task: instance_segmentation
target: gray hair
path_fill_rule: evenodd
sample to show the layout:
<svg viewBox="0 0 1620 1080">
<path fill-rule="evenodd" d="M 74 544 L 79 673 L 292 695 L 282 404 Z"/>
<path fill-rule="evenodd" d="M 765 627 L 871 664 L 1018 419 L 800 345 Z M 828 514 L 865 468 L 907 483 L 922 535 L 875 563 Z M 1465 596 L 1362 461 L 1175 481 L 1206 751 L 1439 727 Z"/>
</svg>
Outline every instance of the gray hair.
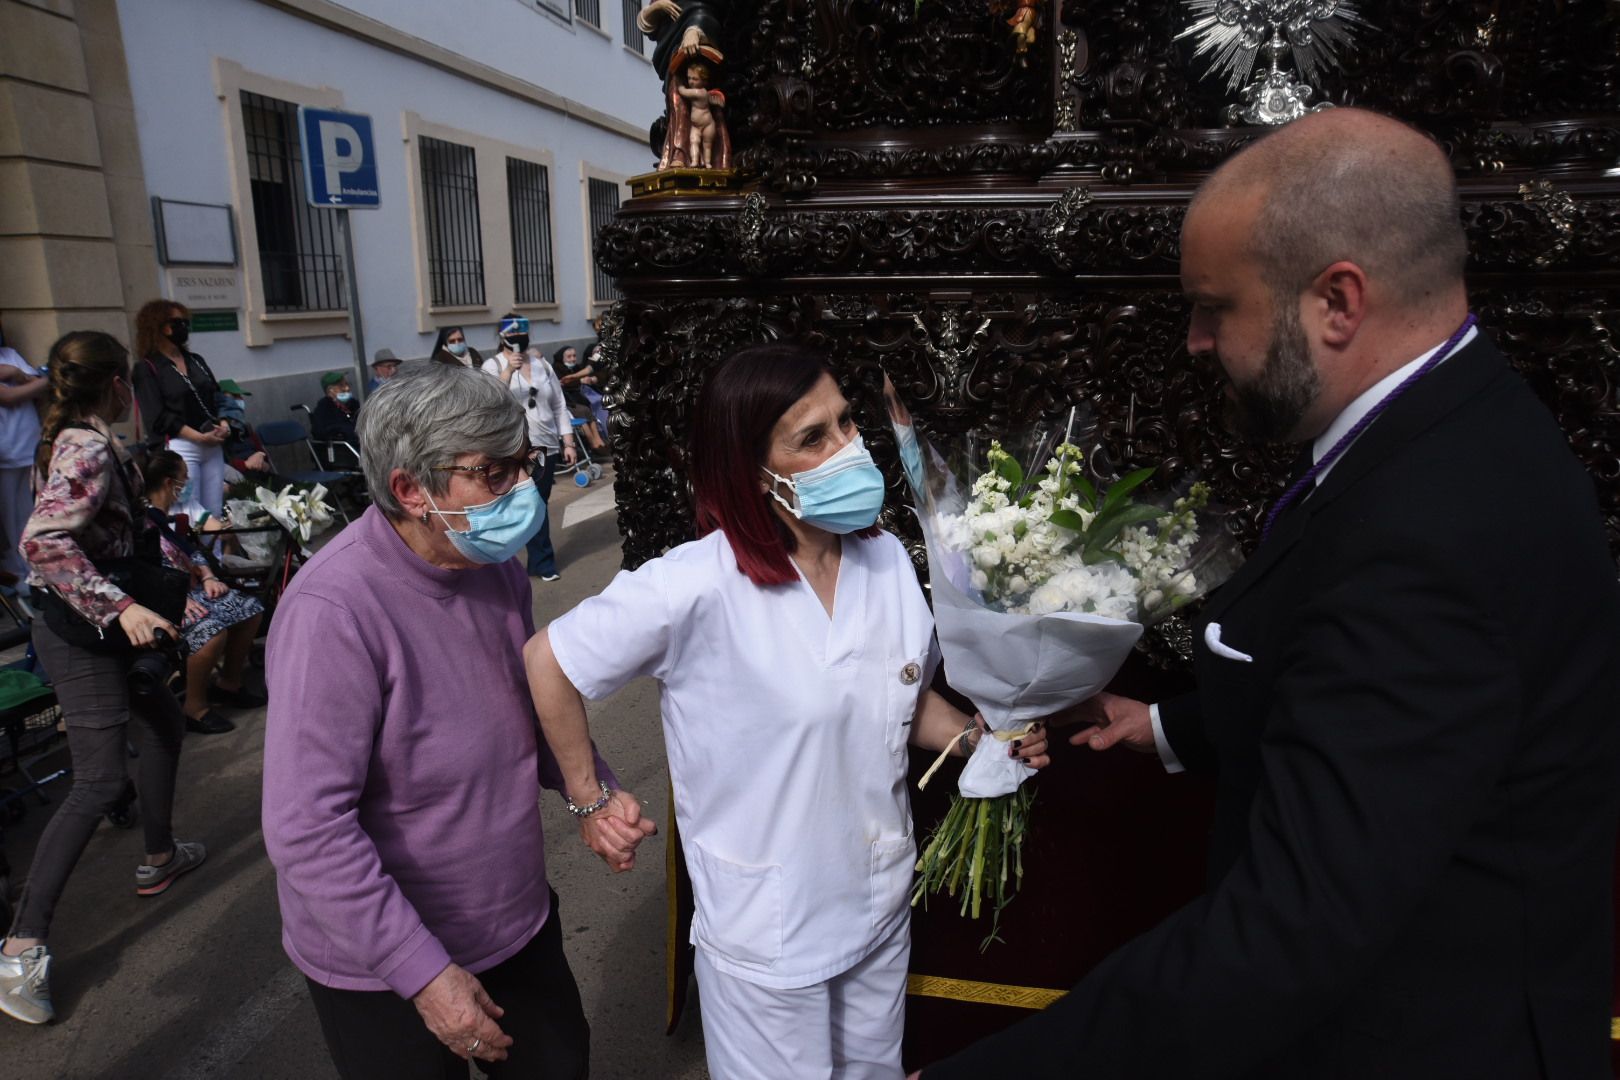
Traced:
<svg viewBox="0 0 1620 1080">
<path fill-rule="evenodd" d="M 390 479 L 395 469 L 404 471 L 435 497 L 446 493 L 450 474 L 434 468 L 452 463 L 458 455 L 477 453 L 493 458 L 518 456 L 526 439 L 526 422 L 521 404 L 501 382 L 478 370 L 428 361 L 409 362 L 367 399 L 358 419 L 362 466 L 373 503 L 385 514 L 398 520 L 407 514 L 391 490 Z"/>
</svg>

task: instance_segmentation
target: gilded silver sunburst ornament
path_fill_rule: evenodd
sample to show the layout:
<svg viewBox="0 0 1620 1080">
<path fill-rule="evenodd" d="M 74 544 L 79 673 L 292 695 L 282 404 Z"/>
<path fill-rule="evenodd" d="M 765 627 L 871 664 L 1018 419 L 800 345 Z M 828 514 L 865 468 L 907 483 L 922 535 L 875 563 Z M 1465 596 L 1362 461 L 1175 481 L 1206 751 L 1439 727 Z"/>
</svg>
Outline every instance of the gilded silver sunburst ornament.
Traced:
<svg viewBox="0 0 1620 1080">
<path fill-rule="evenodd" d="M 1351 45 L 1355 30 L 1369 26 L 1353 0 L 1182 0 L 1194 22 L 1176 39 L 1196 38 L 1195 57 L 1211 56 L 1210 73 L 1226 76 L 1229 89 L 1242 91 L 1243 104 L 1228 107 L 1228 122 L 1275 125 L 1286 123 L 1328 104 L 1308 105 L 1315 89 L 1308 82 L 1341 63 L 1340 54 Z M 1249 81 L 1262 50 L 1267 56 L 1267 67 Z M 1284 54 L 1290 55 L 1299 80 L 1281 66 Z"/>
</svg>

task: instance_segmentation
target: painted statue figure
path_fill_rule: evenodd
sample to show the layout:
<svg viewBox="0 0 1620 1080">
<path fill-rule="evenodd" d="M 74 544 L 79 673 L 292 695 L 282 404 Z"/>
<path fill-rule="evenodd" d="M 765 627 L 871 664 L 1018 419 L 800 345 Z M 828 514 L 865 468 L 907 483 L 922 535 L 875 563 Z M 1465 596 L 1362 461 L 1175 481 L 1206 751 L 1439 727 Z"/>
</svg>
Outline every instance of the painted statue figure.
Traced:
<svg viewBox="0 0 1620 1080">
<path fill-rule="evenodd" d="M 731 168 L 731 143 L 724 115 L 725 95 L 713 86 L 725 57 L 721 48 L 722 20 L 728 8 L 727 0 L 654 0 L 637 15 L 637 26 L 656 42 L 652 63 L 664 84 L 668 122 L 658 166 L 659 170 L 682 167 Z M 702 68 L 701 74 L 687 71 L 687 67 Z"/>
</svg>

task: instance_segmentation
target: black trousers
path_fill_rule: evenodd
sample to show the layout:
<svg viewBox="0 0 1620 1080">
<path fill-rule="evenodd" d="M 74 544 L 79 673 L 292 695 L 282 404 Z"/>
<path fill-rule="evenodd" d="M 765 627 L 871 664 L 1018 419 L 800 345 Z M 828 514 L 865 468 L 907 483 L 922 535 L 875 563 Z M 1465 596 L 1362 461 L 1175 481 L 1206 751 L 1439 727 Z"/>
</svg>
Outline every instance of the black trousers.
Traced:
<svg viewBox="0 0 1620 1080">
<path fill-rule="evenodd" d="M 552 892 L 551 912 L 544 927 L 522 951 L 476 976 L 492 1000 L 506 1011 L 497 1024 L 513 1039 L 506 1061 L 477 1063 L 494 1080 L 586 1080 L 589 1074 L 589 1030 L 575 980 L 563 951 L 557 897 Z M 306 979 L 329 1051 L 342 1080 L 468 1080 L 467 1063 L 440 1043 L 427 1028 L 412 1002 L 388 991 L 357 991 L 333 989 Z"/>
<path fill-rule="evenodd" d="M 132 716 L 137 722 L 141 751 L 136 770 L 147 854 L 159 854 L 172 848 L 171 818 L 185 718 L 182 708 L 167 689 L 133 699 L 128 691 L 128 657 L 98 654 L 66 643 L 40 619 L 33 623 L 33 640 L 41 660 L 52 679 L 63 712 L 73 773 L 72 788 L 43 830 L 14 919 L 10 936 L 46 939 L 57 904 L 78 861 L 104 815 L 122 802 L 128 775 L 127 730 Z"/>
</svg>

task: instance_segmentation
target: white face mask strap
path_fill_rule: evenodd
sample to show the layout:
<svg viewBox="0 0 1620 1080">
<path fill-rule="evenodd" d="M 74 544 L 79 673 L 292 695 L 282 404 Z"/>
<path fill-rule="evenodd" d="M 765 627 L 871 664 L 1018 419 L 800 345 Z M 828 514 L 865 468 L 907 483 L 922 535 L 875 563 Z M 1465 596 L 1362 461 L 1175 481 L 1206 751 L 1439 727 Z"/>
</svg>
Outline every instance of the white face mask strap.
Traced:
<svg viewBox="0 0 1620 1080">
<path fill-rule="evenodd" d="M 802 517 L 800 509 L 794 506 L 781 496 L 776 489 L 777 484 L 785 485 L 790 491 L 796 492 L 796 487 L 793 481 L 762 467 L 762 471 L 773 479 L 774 483 L 767 488 L 767 493 L 787 510 L 797 518 Z"/>
<path fill-rule="evenodd" d="M 438 508 L 436 502 L 429 491 L 423 486 L 423 494 L 432 507 L 432 511 L 423 511 L 422 518 L 423 524 L 427 524 L 430 515 L 436 515 L 442 518 L 454 515 L 467 516 L 468 511 L 443 511 Z"/>
</svg>

